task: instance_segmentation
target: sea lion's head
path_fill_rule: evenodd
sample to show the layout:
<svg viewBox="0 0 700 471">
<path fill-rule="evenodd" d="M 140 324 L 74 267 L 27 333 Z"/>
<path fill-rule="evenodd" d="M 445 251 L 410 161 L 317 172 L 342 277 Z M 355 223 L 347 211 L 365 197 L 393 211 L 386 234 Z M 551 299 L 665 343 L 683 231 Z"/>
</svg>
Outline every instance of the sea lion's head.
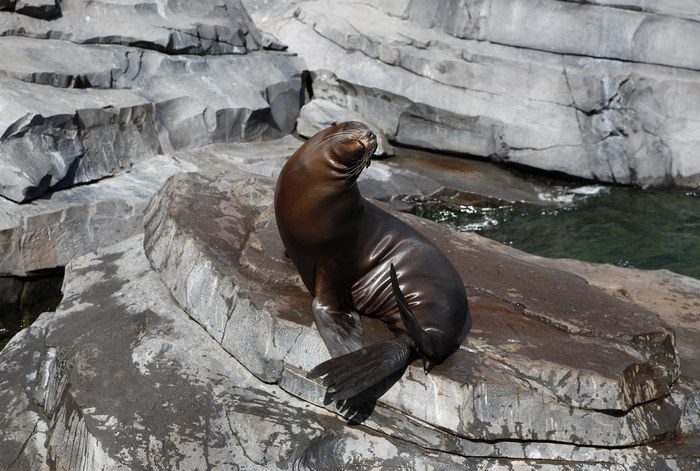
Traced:
<svg viewBox="0 0 700 471">
<path fill-rule="evenodd" d="M 363 170 L 370 165 L 372 156 L 377 148 L 377 136 L 365 124 L 355 121 L 336 123 L 320 134 L 321 138 L 317 145 L 322 149 L 329 159 L 333 169 L 341 173 L 345 179 L 352 180 L 356 179 Z"/>
</svg>

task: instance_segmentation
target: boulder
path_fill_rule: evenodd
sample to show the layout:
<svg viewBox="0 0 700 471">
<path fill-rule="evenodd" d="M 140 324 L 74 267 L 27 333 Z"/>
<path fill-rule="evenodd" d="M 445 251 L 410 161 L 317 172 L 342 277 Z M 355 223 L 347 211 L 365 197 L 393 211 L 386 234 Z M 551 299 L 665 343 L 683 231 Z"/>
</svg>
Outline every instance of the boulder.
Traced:
<svg viewBox="0 0 700 471">
<path fill-rule="evenodd" d="M 678 358 L 669 325 L 643 308 L 591 287 L 566 269 L 548 267 L 512 249 L 506 255 L 478 236 L 461 237 L 430 222 L 403 217 L 453 254 L 468 285 L 476 328 L 454 360 L 439 366 L 427 377 L 414 365 L 384 396 L 337 405 L 324 400 L 324 390 L 304 374 L 328 355 L 310 317 L 310 301 L 290 263 L 284 259 L 269 205 L 272 191 L 270 178 L 214 166 L 202 173 L 184 173 L 171 177 L 149 207 L 147 233 L 76 259 L 67 266 L 61 305 L 16 336 L 0 354 L 0 403 L 6 404 L 0 417 L 0 466 L 4 469 L 138 469 L 207 468 L 331 470 L 351 467 L 372 468 L 534 470 L 645 469 L 664 467 L 693 470 L 698 458 L 693 439 L 673 440 L 676 431 L 690 438 L 697 433 L 698 384 L 688 377 L 676 379 Z M 582 294 L 573 319 L 561 318 L 574 309 L 560 298 L 573 286 Z M 534 276 L 559 288 L 562 294 L 545 300 Z M 384 326 L 370 322 L 364 326 L 370 341 L 386 334 Z M 531 282 L 512 286 L 513 276 L 506 264 L 526 274 Z M 590 309 L 603 299 L 608 307 L 593 326 Z M 475 275 L 482 267 L 501 273 L 501 280 Z M 637 323 L 618 317 L 629 309 L 637 313 Z M 464 256 L 483 264 L 479 267 L 464 266 Z M 617 409 L 595 410 L 606 400 Z M 349 428 L 341 415 L 361 423 Z"/>
<path fill-rule="evenodd" d="M 696 158 L 698 110 L 689 104 L 697 101 L 700 66 L 696 58 L 680 52 L 700 34 L 693 7 L 686 12 L 672 6 L 631 1 L 626 8 L 604 2 L 489 0 L 476 2 L 448 1 L 436 8 L 430 1 L 394 2 L 361 2 L 331 6 L 327 0 L 244 2 L 258 26 L 276 35 L 304 58 L 310 71 L 327 73 L 312 74 L 312 100 L 322 99 L 359 114 L 380 127 L 392 143 L 480 156 L 601 181 L 643 185 L 700 184 L 700 167 Z"/>
<path fill-rule="evenodd" d="M 404 429 L 403 420 L 432 425 L 452 437 L 424 438 L 430 448 L 453 452 L 455 436 L 464 447 L 471 440 L 497 441 L 558 442 L 587 447 L 621 447 L 638 445 L 675 432 L 692 394 L 673 393 L 679 372 L 679 361 L 673 329 L 654 313 L 605 293 L 572 274 L 504 255 L 476 238 L 462 237 L 435 224 L 406 215 L 399 216 L 436 241 L 457 266 L 468 288 L 475 325 L 463 348 L 427 377 L 415 365 L 370 408 L 369 422 L 382 431 Z M 172 177 L 153 199 L 146 214 L 145 252 L 183 308 L 254 375 L 267 382 L 278 382 L 282 388 L 317 405 L 327 405 L 322 387 L 305 379 L 304 373 L 329 356 L 310 319 L 310 297 L 305 292 L 292 265 L 284 258 L 271 207 L 273 181 L 258 176 L 232 176 L 219 172 L 211 174 L 184 174 Z M 389 334 L 379 321 L 363 319 L 368 343 Z M 398 411 L 408 418 L 395 423 L 390 411 Z"/>
<path fill-rule="evenodd" d="M 391 463 L 410 468 L 428 465 L 442 469 L 463 467 L 467 459 L 445 453 L 430 452 L 363 428 L 348 428 L 342 419 L 256 379 L 177 306 L 143 254 L 143 237 L 137 236 L 106 250 L 74 260 L 67 269 L 63 301 L 56 312 L 43 314 L 36 323 L 16 336 L 0 354 L 0 403 L 5 404 L 0 422 L 0 467 L 7 470 L 90 469 L 121 470 L 186 469 L 315 470 L 339 469 L 349 461 L 369 470 Z"/>
</svg>

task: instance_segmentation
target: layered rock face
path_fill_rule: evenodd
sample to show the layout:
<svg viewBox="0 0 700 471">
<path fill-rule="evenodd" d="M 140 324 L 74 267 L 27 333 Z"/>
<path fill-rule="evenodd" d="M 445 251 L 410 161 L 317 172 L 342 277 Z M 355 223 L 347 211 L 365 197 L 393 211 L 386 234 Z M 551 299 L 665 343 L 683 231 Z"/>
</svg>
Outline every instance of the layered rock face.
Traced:
<svg viewBox="0 0 700 471">
<path fill-rule="evenodd" d="M 645 185 L 677 184 L 695 186 L 700 183 L 700 161 L 697 157 L 700 89 L 700 56 L 691 49 L 700 39 L 697 5 L 693 2 L 602 1 L 518 0 L 450 0 L 437 3 L 431 0 L 361 1 L 339 5 L 328 0 L 292 0 L 273 2 L 244 1 L 259 28 L 269 31 L 302 55 L 313 74 L 313 99 L 301 117 L 306 121 L 317 121 L 340 108 L 363 116 L 393 142 L 430 149 L 481 156 L 601 181 Z"/>
<path fill-rule="evenodd" d="M 141 3 L 82 2 L 78 1 L 50 2 L 59 13 L 51 15 L 21 7 L 25 2 L 7 4 L 14 12 L 0 12 L 0 85 L 4 91 L 0 98 L 3 111 L 0 121 L 0 196 L 19 202 L 35 198 L 48 191 L 96 180 L 124 171 L 143 159 L 191 145 L 279 137 L 292 131 L 298 113 L 300 87 L 299 64 L 290 56 L 261 51 L 263 39 L 237 1 L 210 1 L 205 2 Z"/>
<path fill-rule="evenodd" d="M 278 138 L 291 133 L 300 109 L 302 62 L 257 29 L 237 0 L 194 2 L 64 2 L 0 2 L 0 226 L 0 274 L 23 275 L 38 270 L 65 265 L 75 257 L 142 232 L 142 214 L 148 200 L 169 175 L 197 169 L 197 163 L 184 163 L 171 156 L 175 150 L 217 142 L 234 142 Z"/>
</svg>

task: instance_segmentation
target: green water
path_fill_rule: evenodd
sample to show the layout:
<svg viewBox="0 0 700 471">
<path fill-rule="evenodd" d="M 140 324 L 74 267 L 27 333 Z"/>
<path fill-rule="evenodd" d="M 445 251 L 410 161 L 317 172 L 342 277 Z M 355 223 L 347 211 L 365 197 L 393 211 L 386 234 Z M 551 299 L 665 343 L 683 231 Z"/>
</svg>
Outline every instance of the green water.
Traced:
<svg viewBox="0 0 700 471">
<path fill-rule="evenodd" d="M 573 185 L 559 188 L 551 197 L 560 203 L 559 207 L 544 207 L 519 203 L 483 208 L 465 206 L 448 208 L 436 202 L 417 205 L 416 214 L 444 223 L 461 231 L 471 230 L 529 253 L 553 258 L 573 258 L 585 261 L 614 264 L 620 266 L 654 270 L 664 268 L 681 274 L 700 279 L 700 192 L 685 190 L 647 190 L 619 187 Z"/>
</svg>

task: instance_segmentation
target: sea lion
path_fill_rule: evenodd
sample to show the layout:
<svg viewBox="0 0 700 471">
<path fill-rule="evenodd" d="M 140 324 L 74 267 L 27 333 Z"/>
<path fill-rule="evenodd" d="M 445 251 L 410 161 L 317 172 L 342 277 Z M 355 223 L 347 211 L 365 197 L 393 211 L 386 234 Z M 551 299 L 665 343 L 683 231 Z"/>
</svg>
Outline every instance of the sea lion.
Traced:
<svg viewBox="0 0 700 471">
<path fill-rule="evenodd" d="M 317 366 L 308 374 L 309 378 L 321 377 L 331 399 L 340 400 L 352 397 L 406 366 L 418 355 L 423 357 L 425 373 L 460 347 L 471 326 L 466 293 L 461 277 L 445 255 L 422 234 L 362 197 L 356 183 L 360 174 L 369 164 L 377 146 L 376 135 L 362 123 L 352 121 L 336 124 L 318 133 L 302 145 L 285 164 L 278 179 L 275 191 L 275 212 L 279 232 L 287 253 L 297 268 L 306 287 L 313 297 L 312 310 L 314 321 L 333 358 Z M 363 332 L 358 313 L 382 319 L 396 336 L 392 339 L 363 347 Z"/>
</svg>

